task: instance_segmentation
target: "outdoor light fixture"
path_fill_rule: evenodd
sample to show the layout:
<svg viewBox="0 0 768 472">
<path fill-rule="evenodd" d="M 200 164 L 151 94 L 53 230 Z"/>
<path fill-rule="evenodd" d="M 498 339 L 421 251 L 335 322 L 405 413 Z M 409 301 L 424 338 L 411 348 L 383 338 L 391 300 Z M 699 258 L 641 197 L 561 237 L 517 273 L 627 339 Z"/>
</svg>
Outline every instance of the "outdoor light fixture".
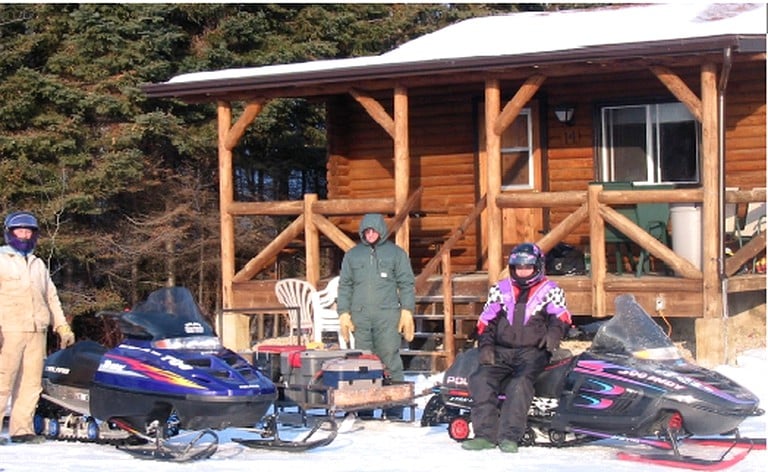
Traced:
<svg viewBox="0 0 768 472">
<path fill-rule="evenodd" d="M 575 111 L 575 107 L 572 105 L 558 105 L 554 107 L 554 113 L 558 121 L 564 124 L 569 125 L 571 124 L 574 116 Z"/>
</svg>

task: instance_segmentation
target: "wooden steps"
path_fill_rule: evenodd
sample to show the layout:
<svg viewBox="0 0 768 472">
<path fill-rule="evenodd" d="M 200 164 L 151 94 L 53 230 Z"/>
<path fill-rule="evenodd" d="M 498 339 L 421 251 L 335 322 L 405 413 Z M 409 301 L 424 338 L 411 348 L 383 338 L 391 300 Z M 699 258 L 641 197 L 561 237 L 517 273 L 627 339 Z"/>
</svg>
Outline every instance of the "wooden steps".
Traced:
<svg viewBox="0 0 768 472">
<path fill-rule="evenodd" d="M 400 352 L 406 373 L 432 373 L 444 371 L 452 361 L 455 353 L 446 352 L 444 340 L 447 334 L 445 330 L 445 304 L 443 298 L 438 295 L 416 296 L 416 308 L 414 314 L 414 320 L 416 331 L 414 338 L 410 343 L 404 342 Z M 456 351 L 461 351 L 471 343 L 470 337 L 476 324 L 477 318 L 484 302 L 483 297 L 471 295 L 458 295 L 453 298 L 453 341 Z"/>
</svg>

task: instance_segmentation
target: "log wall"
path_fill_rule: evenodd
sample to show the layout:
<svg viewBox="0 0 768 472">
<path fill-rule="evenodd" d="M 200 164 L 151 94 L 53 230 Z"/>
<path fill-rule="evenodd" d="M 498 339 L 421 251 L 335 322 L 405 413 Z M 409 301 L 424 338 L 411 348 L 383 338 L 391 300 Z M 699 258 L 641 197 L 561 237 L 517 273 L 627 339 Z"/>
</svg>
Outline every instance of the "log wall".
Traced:
<svg viewBox="0 0 768 472">
<path fill-rule="evenodd" d="M 459 225 L 479 197 L 480 179 L 477 162 L 477 109 L 482 106 L 482 83 L 465 86 L 414 88 L 409 89 L 410 117 L 410 188 L 424 187 L 424 193 L 417 206 L 421 217 L 411 219 L 411 254 L 414 268 L 417 272 L 439 248 L 439 244 Z M 543 191 L 584 191 L 589 183 L 598 179 L 596 141 L 593 131 L 596 105 L 630 99 L 645 101 L 673 98 L 668 89 L 647 69 L 642 71 L 546 79 L 535 99 L 542 105 L 544 176 Z M 349 96 L 339 96 L 329 103 L 329 155 L 328 168 L 329 198 L 354 198 L 393 197 L 393 139 Z M 766 126 L 765 62 L 736 62 L 732 67 L 726 89 L 725 164 L 725 186 L 747 189 L 766 186 Z M 457 272 L 475 271 L 483 266 L 478 225 L 473 225 L 452 253 L 453 270 Z M 560 103 L 572 103 L 576 106 L 575 121 L 569 126 L 559 123 L 547 108 Z M 695 94 L 700 95 L 700 67 L 673 70 Z M 577 208 L 559 207 L 551 210 L 545 218 L 544 231 L 557 225 Z M 583 222 L 564 241 L 584 248 L 588 245 L 589 226 Z M 359 217 L 334 220 L 356 240 Z M 376 95 L 377 100 L 392 114 L 392 92 L 388 91 Z M 518 89 L 520 82 L 501 82 L 502 94 L 507 97 Z"/>
<path fill-rule="evenodd" d="M 439 246 L 462 221 L 471 210 L 479 197 L 475 154 L 476 124 L 474 120 L 475 101 L 471 92 L 451 93 L 447 95 L 416 95 L 411 91 L 409 116 L 410 128 L 410 189 L 424 187 L 424 192 L 418 204 L 419 214 L 411 219 L 410 253 L 415 268 L 423 266 L 438 250 Z M 328 114 L 330 134 L 328 172 L 328 197 L 335 198 L 393 197 L 394 189 L 393 160 L 393 141 L 353 99 L 336 99 Z M 475 271 L 477 262 L 477 226 L 472 226 L 452 254 L 454 269 L 464 271 Z M 335 218 L 334 222 L 357 240 L 358 218 Z M 376 97 L 388 112 L 392 114 L 392 99 L 386 95 Z"/>
<path fill-rule="evenodd" d="M 630 89 L 633 97 L 641 99 L 670 98 L 668 90 L 649 71 L 644 74 L 630 73 L 588 77 L 588 80 L 562 79 L 550 79 L 544 84 L 550 104 L 571 103 L 576 105 L 575 119 L 571 127 L 559 124 L 552 113 L 547 114 L 548 133 L 546 158 L 548 167 L 547 184 L 550 191 L 584 190 L 590 181 L 598 179 L 598 158 L 595 154 L 596 138 L 593 134 L 595 103 L 623 100 Z M 725 167 L 725 186 L 746 189 L 766 186 L 766 76 L 764 63 L 737 62 L 733 65 L 726 88 Z M 699 67 L 683 71 L 675 70 L 695 94 L 700 95 Z M 584 247 L 588 242 L 589 227 L 583 223 L 565 241 L 571 244 Z M 576 208 L 558 208 L 550 213 L 550 227 L 556 225 Z M 570 90 L 578 93 L 565 93 Z"/>
</svg>

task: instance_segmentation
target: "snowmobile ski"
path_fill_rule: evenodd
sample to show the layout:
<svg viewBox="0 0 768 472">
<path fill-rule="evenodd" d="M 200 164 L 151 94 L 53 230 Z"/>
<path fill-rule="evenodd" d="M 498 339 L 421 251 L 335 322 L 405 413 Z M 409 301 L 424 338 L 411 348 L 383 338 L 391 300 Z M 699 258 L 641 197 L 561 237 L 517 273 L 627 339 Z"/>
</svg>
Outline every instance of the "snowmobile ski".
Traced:
<svg viewBox="0 0 768 472">
<path fill-rule="evenodd" d="M 209 429 L 181 434 L 169 439 L 164 436 L 163 428 L 154 428 L 155 433 L 154 437 L 141 433 L 122 421 L 115 420 L 116 424 L 146 442 L 142 444 L 128 444 L 118 445 L 117 448 L 137 458 L 174 462 L 189 462 L 209 458 L 218 450 L 219 439 L 217 434 Z M 187 436 L 193 439 L 186 440 Z"/>
<path fill-rule="evenodd" d="M 247 429 L 246 431 L 257 433 L 262 437 L 258 438 L 232 438 L 231 441 L 253 449 L 262 449 L 283 451 L 290 452 L 301 452 L 328 445 L 334 440 L 338 432 L 338 424 L 330 417 L 323 417 L 315 420 L 314 425 L 297 440 L 288 440 L 281 438 L 279 433 L 277 417 L 273 416 L 266 419 L 264 428 L 258 429 Z M 327 434 L 322 437 L 316 437 L 316 433 L 321 431 Z"/>
<path fill-rule="evenodd" d="M 659 453 L 647 454 L 635 454 L 622 451 L 617 454 L 618 459 L 623 460 L 648 463 L 695 470 L 721 470 L 730 467 L 744 459 L 752 450 L 765 450 L 765 438 L 752 439 L 738 436 L 734 438 L 721 437 L 713 438 L 698 438 L 690 437 L 665 443 L 663 448 L 670 448 L 674 452 L 670 454 Z M 680 453 L 679 448 L 680 444 L 705 447 L 726 447 L 719 458 L 709 459 Z M 732 455 L 732 451 L 738 451 Z M 656 447 L 660 446 L 652 444 Z"/>
<path fill-rule="evenodd" d="M 625 452 L 624 451 L 617 453 L 617 458 L 628 461 L 639 462 L 658 465 L 695 470 L 713 471 L 726 469 L 743 460 L 751 451 L 751 447 L 743 448 L 736 448 L 735 445 L 730 447 L 718 458 L 712 459 L 708 459 L 686 455 L 650 454 L 637 454 Z M 735 448 L 739 452 L 729 457 L 727 456 Z"/>
<path fill-rule="evenodd" d="M 766 450 L 766 438 L 749 438 L 745 437 L 731 438 L 722 437 L 724 438 L 688 438 L 684 440 L 684 444 L 694 444 L 704 446 L 729 446 L 734 443 L 736 447 L 751 447 L 752 450 Z"/>
</svg>

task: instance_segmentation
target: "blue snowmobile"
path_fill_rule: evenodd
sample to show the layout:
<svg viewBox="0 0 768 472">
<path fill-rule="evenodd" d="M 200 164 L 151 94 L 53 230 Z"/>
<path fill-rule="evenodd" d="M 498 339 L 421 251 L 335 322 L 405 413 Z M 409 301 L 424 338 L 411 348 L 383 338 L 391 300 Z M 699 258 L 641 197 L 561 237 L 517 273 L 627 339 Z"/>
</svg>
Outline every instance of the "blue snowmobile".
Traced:
<svg viewBox="0 0 768 472">
<path fill-rule="evenodd" d="M 723 375 L 685 361 L 671 340 L 631 295 L 620 295 L 615 301 L 616 315 L 602 323 L 587 350 L 573 357 L 566 349 L 556 354 L 535 382 L 535 395 L 528 413 L 528 429 L 522 440 L 524 446 L 566 447 L 606 439 L 664 449 L 673 453 L 639 455 L 621 452 L 618 458 L 703 470 L 716 470 L 729 466 L 745 457 L 750 449 L 765 449 L 765 438 L 749 439 L 738 436 L 738 426 L 747 418 L 764 414 L 758 398 L 750 391 Z M 471 433 L 471 410 L 473 402 L 468 387 L 468 378 L 479 366 L 478 350 L 474 348 L 460 354 L 444 375 L 443 382 L 434 388 L 434 394 L 425 407 L 421 422 L 423 427 L 447 423 L 450 437 L 458 441 L 468 439 Z M 727 452 L 713 460 L 680 454 L 679 446 L 684 443 L 703 445 L 722 445 Z M 733 448 L 741 452 L 726 459 Z"/>
<path fill-rule="evenodd" d="M 256 434 L 255 438 L 232 438 L 246 447 L 301 451 L 328 444 L 336 437 L 336 424 L 330 417 L 318 418 L 299 442 L 280 439 L 277 414 L 268 414 L 278 396 L 275 384 L 257 368 L 232 351 L 223 347 L 204 317 L 189 290 L 179 287 L 158 289 L 130 311 L 101 312 L 96 315 L 115 319 L 124 338 L 117 347 L 109 349 L 93 341 L 81 341 L 48 357 L 44 365 L 43 390 L 35 419 L 36 432 L 50 438 L 112 444 L 136 457 L 181 462 L 206 458 L 216 453 L 219 436 L 213 431 L 234 428 Z"/>
</svg>

